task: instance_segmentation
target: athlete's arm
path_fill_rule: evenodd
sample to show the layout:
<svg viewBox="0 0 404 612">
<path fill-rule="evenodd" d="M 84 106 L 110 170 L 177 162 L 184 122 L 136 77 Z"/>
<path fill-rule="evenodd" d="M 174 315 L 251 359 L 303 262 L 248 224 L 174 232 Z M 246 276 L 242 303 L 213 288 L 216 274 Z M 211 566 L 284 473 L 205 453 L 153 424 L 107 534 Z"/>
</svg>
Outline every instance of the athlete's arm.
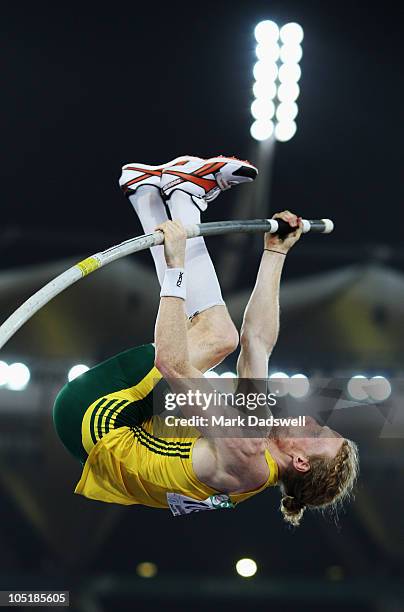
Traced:
<svg viewBox="0 0 404 612">
<path fill-rule="evenodd" d="M 212 425 L 212 419 L 208 418 L 208 425 L 200 430 L 204 437 L 198 440 L 193 452 L 193 465 L 197 477 L 210 486 L 224 492 L 233 492 L 249 490 L 257 487 L 265 481 L 268 475 L 268 467 L 265 460 L 265 438 L 254 439 L 238 436 L 237 426 L 232 434 L 231 427 L 226 430 L 227 437 L 218 437 L 221 429 Z M 178 297 L 162 297 L 155 328 L 156 366 L 169 383 L 172 390 L 177 394 L 192 391 L 199 391 L 203 393 L 212 393 L 213 389 L 201 372 L 192 366 L 189 356 L 184 300 Z M 156 228 L 164 232 L 165 240 L 165 254 L 167 266 L 171 268 L 184 268 L 186 234 L 180 222 L 168 222 Z M 185 417 L 195 416 L 208 417 L 224 415 L 223 408 L 210 406 L 207 413 L 202 407 L 194 404 L 181 407 Z M 229 406 L 224 408 L 227 417 L 237 416 L 238 412 Z"/>
<path fill-rule="evenodd" d="M 254 379 L 266 379 L 268 375 L 268 360 L 277 340 L 279 332 L 279 291 L 281 275 L 286 255 L 301 235 L 301 223 L 297 216 L 287 211 L 273 216 L 282 219 L 297 229 L 283 240 L 270 234 L 265 235 L 264 246 L 265 250 L 262 257 L 255 286 L 245 311 L 241 333 L 241 350 L 237 366 L 238 376 L 241 380 L 237 390 L 245 394 L 256 391 L 254 387 Z M 202 448 L 201 459 L 195 452 L 194 463 L 195 471 L 202 480 L 214 488 L 235 492 L 249 490 L 256 488 L 264 483 L 268 476 L 268 467 L 265 460 L 266 433 L 263 429 L 261 438 L 240 438 L 213 439 L 210 447 Z"/>
<path fill-rule="evenodd" d="M 254 387 L 254 379 L 266 379 L 268 375 L 268 361 L 279 335 L 279 291 L 281 275 L 286 255 L 301 235 L 301 223 L 297 216 L 287 211 L 273 216 L 282 219 L 297 229 L 283 240 L 268 233 L 264 240 L 264 249 L 254 289 L 245 311 L 241 332 L 241 350 L 237 366 L 238 375 L 240 382 L 237 391 L 241 391 L 245 394 L 256 391 Z M 233 438 L 213 441 L 216 452 L 216 463 L 208 462 L 208 452 L 196 467 L 199 467 L 201 479 L 219 489 L 224 486 L 228 490 L 233 486 L 232 492 L 251 490 L 264 484 L 268 476 L 268 468 L 265 458 L 266 432 L 263 428 L 261 438 Z M 216 471 L 208 471 L 214 464 Z M 215 484 L 215 478 L 220 479 L 220 484 Z"/>
<path fill-rule="evenodd" d="M 202 376 L 201 372 L 192 367 L 189 355 L 187 335 L 186 317 L 183 298 L 178 297 L 161 297 L 159 310 L 155 328 L 155 349 L 156 353 L 155 362 L 156 366 L 165 378 L 169 379 L 182 378 L 197 378 Z M 180 221 L 169 221 L 155 228 L 164 233 L 164 250 L 167 268 L 184 268 L 185 262 L 186 232 Z"/>
<path fill-rule="evenodd" d="M 279 332 L 279 292 L 281 275 L 286 255 L 292 246 L 299 240 L 302 230 L 298 217 L 287 210 L 273 216 L 287 222 L 297 229 L 282 241 L 278 236 L 267 233 L 264 239 L 264 249 L 271 249 L 263 251 L 255 286 L 248 303 L 244 315 L 240 338 L 241 350 L 237 366 L 238 378 L 266 379 L 268 375 L 268 361 L 277 340 Z"/>
</svg>

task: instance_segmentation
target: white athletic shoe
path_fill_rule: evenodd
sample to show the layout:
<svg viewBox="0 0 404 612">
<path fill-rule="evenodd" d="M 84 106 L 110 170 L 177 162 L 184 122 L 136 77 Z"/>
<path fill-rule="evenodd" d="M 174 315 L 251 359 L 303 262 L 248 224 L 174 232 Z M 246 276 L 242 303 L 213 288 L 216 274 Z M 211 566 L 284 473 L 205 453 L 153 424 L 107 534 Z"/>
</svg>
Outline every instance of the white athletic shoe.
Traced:
<svg viewBox="0 0 404 612">
<path fill-rule="evenodd" d="M 122 173 L 119 182 L 121 188 L 124 194 L 128 197 L 134 193 L 138 187 L 142 186 L 142 185 L 153 186 L 161 190 L 161 177 L 164 169 L 173 166 L 178 167 L 189 162 L 191 160 L 199 160 L 199 158 L 186 156 L 176 158 L 168 163 L 155 166 L 138 163 L 131 163 L 122 167 Z"/>
<path fill-rule="evenodd" d="M 123 166 L 119 184 L 124 194 L 128 197 L 134 193 L 136 189 L 143 185 L 153 186 L 160 189 L 164 199 L 169 199 L 174 190 L 179 189 L 189 194 L 194 202 L 202 211 L 206 210 L 208 203 L 215 199 L 222 191 L 226 190 L 239 183 L 250 182 L 256 178 L 258 171 L 256 167 L 246 161 L 242 161 L 234 157 L 219 156 L 205 160 L 201 158 L 192 156 L 181 156 L 167 163 L 155 166 L 138 163 L 133 163 Z"/>
<path fill-rule="evenodd" d="M 189 194 L 194 202 L 202 211 L 206 210 L 208 203 L 215 199 L 221 192 L 230 188 L 236 184 L 253 181 L 258 174 L 258 169 L 248 162 L 232 157 L 219 156 L 207 159 L 188 157 L 179 158 L 181 162 L 166 164 L 163 169 L 161 176 L 161 188 L 163 196 L 167 201 L 175 190 L 180 190 Z"/>
</svg>

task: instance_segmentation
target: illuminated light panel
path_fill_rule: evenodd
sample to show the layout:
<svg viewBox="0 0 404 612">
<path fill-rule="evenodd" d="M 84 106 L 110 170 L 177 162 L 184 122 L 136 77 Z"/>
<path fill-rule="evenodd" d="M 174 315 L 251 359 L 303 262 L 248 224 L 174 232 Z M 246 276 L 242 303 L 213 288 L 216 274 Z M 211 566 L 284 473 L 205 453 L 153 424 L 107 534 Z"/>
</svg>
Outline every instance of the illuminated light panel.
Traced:
<svg viewBox="0 0 404 612">
<path fill-rule="evenodd" d="M 244 578 L 249 578 L 255 575 L 257 571 L 257 566 L 256 562 L 252 559 L 248 558 L 244 558 L 237 561 L 236 566 L 236 570 L 239 575 Z"/>
<path fill-rule="evenodd" d="M 370 380 L 367 388 L 368 394 L 370 398 L 376 401 L 383 401 L 387 400 L 390 396 L 392 391 L 391 385 L 388 379 L 383 376 L 373 376 Z"/>
<path fill-rule="evenodd" d="M 18 391 L 23 390 L 27 386 L 31 376 L 29 368 L 25 364 L 21 363 L 14 363 L 8 366 L 7 375 L 7 388 L 11 390 Z"/>
<path fill-rule="evenodd" d="M 280 54 L 280 47 L 277 43 L 273 43 L 267 44 L 259 43 L 256 48 L 256 55 L 259 60 L 276 62 L 279 58 Z"/>
<path fill-rule="evenodd" d="M 286 142 L 292 138 L 295 135 L 297 128 L 295 121 L 284 121 L 278 123 L 275 128 L 275 139 L 281 142 Z"/>
<path fill-rule="evenodd" d="M 274 125 L 272 121 L 268 121 L 256 120 L 251 126 L 250 131 L 252 136 L 255 140 L 262 141 L 266 140 L 271 137 L 274 131 Z"/>
<path fill-rule="evenodd" d="M 265 42 L 270 41 L 276 42 L 279 38 L 279 29 L 278 25 L 274 22 L 270 20 L 264 20 L 257 24 L 254 31 L 254 35 L 257 43 L 261 43 L 265 44 Z"/>
<path fill-rule="evenodd" d="M 261 98 L 254 100 L 251 106 L 251 113 L 255 120 L 268 120 L 272 119 L 275 113 L 275 106 L 272 100 L 267 100 Z"/>
<path fill-rule="evenodd" d="M 253 91 L 255 98 L 259 99 L 261 98 L 268 99 L 272 99 L 276 97 L 277 91 L 277 87 L 275 81 L 271 82 L 261 81 L 256 81 L 253 86 Z"/>
<path fill-rule="evenodd" d="M 283 102 L 279 104 L 279 105 L 276 111 L 276 117 L 279 122 L 287 122 L 293 121 L 296 117 L 298 113 L 298 105 L 294 102 Z"/>
<path fill-rule="evenodd" d="M 213 370 L 212 370 L 205 372 L 204 375 L 205 378 L 218 378 L 221 376 L 218 373 Z"/>
<path fill-rule="evenodd" d="M 155 563 L 151 562 L 142 562 L 137 565 L 136 570 L 137 573 L 140 577 L 145 578 L 152 578 L 157 575 L 158 570 L 157 566 Z"/>
<path fill-rule="evenodd" d="M 259 60 L 254 66 L 253 70 L 253 74 L 256 81 L 270 82 L 274 82 L 277 78 L 278 74 L 278 67 L 276 63 L 268 61 L 263 61 Z"/>
<path fill-rule="evenodd" d="M 292 22 L 286 24 L 280 29 L 279 36 L 282 42 L 286 44 L 300 44 L 304 37 L 304 33 L 303 29 L 299 24 Z"/>
<path fill-rule="evenodd" d="M 295 82 L 290 82 L 286 83 L 281 83 L 278 88 L 277 96 L 280 102 L 294 102 L 298 98 L 300 91 L 299 85 Z"/>
<path fill-rule="evenodd" d="M 360 401 L 368 399 L 368 393 L 365 389 L 365 386 L 367 386 L 369 381 L 365 376 L 361 375 L 354 375 L 349 381 L 347 385 L 347 389 L 348 393 L 352 399 Z"/>
<path fill-rule="evenodd" d="M 310 387 L 310 383 L 308 377 L 303 374 L 296 374 L 290 377 L 289 386 L 289 393 L 292 397 L 296 398 L 300 398 L 304 397 L 309 393 Z"/>
<path fill-rule="evenodd" d="M 281 61 L 285 64 L 292 63 L 298 63 L 302 60 L 303 52 L 301 45 L 295 44 L 287 44 L 281 46 L 280 51 L 280 57 Z"/>
<path fill-rule="evenodd" d="M 279 71 L 279 79 L 282 83 L 285 82 L 299 82 L 301 75 L 301 69 L 298 63 L 285 63 L 280 66 Z"/>
<path fill-rule="evenodd" d="M 89 370 L 89 367 L 83 364 L 77 364 L 71 368 L 68 374 L 68 380 L 71 381 L 73 380 L 84 373 Z"/>
</svg>

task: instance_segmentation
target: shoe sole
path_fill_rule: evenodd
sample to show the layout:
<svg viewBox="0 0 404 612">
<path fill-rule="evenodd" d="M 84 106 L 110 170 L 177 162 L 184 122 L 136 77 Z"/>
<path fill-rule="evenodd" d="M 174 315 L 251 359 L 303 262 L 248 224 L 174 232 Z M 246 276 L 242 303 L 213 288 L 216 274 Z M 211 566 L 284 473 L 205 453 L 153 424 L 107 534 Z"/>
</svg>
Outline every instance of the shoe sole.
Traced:
<svg viewBox="0 0 404 612">
<path fill-rule="evenodd" d="M 155 165 L 150 165 L 138 163 L 133 164 L 128 164 L 122 167 L 122 170 L 132 169 L 138 168 L 142 170 L 161 170 L 178 165 L 182 165 L 190 161 L 200 161 L 206 163 L 212 162 L 213 163 L 232 163 L 237 162 L 257 172 L 257 169 L 254 165 L 247 161 L 240 160 L 234 157 L 215 157 L 206 159 L 190 156 L 182 156 L 163 164 Z"/>
<path fill-rule="evenodd" d="M 134 170 L 138 168 L 142 170 L 162 170 L 171 166 L 173 166 L 186 163 L 186 162 L 195 160 L 196 161 L 200 161 L 198 160 L 205 161 L 198 157 L 186 156 L 182 156 L 168 162 L 164 164 L 160 164 L 155 166 L 153 165 L 149 165 L 138 163 L 131 163 L 126 165 L 122 167 L 122 170 L 134 169 Z"/>
</svg>

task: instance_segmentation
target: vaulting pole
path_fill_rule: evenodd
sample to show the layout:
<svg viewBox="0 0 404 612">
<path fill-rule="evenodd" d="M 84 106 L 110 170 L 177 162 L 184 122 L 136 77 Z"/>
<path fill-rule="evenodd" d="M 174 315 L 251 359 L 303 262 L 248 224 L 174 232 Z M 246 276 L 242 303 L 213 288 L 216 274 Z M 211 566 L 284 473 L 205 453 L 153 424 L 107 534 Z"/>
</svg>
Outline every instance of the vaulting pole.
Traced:
<svg viewBox="0 0 404 612">
<path fill-rule="evenodd" d="M 135 237 L 89 257 L 73 266 L 45 285 L 18 308 L 0 327 L 0 350 L 13 335 L 39 310 L 59 294 L 74 283 L 98 269 L 130 254 L 163 244 L 164 238 L 162 231 L 158 231 L 153 233 Z M 255 220 L 213 222 L 187 226 L 187 239 L 199 236 L 208 236 L 232 233 L 242 233 L 265 232 L 284 234 L 294 230 L 286 222 L 270 219 L 259 219 Z M 331 220 L 324 219 L 322 220 L 303 220 L 303 232 L 324 233 L 330 233 L 334 227 Z"/>
</svg>

